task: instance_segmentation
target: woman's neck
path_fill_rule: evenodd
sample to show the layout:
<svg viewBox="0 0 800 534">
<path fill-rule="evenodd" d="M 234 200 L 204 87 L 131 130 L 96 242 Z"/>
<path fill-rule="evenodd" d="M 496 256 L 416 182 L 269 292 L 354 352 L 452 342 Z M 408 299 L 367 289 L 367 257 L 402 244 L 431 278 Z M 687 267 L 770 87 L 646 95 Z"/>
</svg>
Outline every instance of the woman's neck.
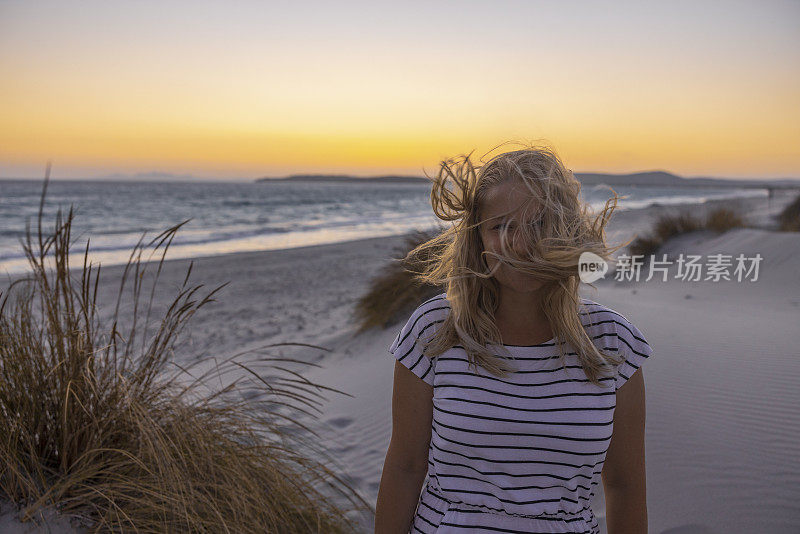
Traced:
<svg viewBox="0 0 800 534">
<path fill-rule="evenodd" d="M 519 292 L 503 288 L 500 294 L 499 305 L 495 313 L 495 322 L 506 344 L 537 344 L 547 341 L 553 337 L 552 330 L 544 314 L 541 303 L 541 291 Z"/>
</svg>

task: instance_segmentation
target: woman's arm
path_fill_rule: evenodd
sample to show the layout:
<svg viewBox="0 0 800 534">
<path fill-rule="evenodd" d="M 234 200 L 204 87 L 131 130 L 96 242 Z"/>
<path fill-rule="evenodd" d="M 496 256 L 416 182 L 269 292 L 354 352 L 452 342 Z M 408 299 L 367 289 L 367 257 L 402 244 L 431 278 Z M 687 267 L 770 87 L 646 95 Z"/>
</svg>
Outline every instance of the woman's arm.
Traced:
<svg viewBox="0 0 800 534">
<path fill-rule="evenodd" d="M 640 367 L 618 390 L 614 418 L 612 437 L 601 474 L 603 483 L 606 509 L 606 524 L 608 534 L 647 534 L 648 525 L 646 499 L 645 443 L 645 391 L 643 375 Z"/>
<path fill-rule="evenodd" d="M 400 362 L 395 361 L 392 406 L 392 435 L 383 468 L 376 506 L 375 527 L 375 534 L 408 534 L 428 467 L 428 451 L 431 434 L 433 402 L 433 388 L 424 382 Z"/>
</svg>

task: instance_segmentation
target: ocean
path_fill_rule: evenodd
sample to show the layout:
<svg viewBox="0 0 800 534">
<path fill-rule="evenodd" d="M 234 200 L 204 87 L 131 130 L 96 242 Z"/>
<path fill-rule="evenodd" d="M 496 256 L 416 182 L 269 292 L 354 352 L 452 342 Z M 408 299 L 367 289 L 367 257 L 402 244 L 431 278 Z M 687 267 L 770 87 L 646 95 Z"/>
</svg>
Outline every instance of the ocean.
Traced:
<svg viewBox="0 0 800 534">
<path fill-rule="evenodd" d="M 102 265 L 125 264 L 133 247 L 144 236 L 144 244 L 166 229 L 188 220 L 178 231 L 169 248 L 167 259 L 190 258 L 235 252 L 281 249 L 400 234 L 445 226 L 433 214 L 430 203 L 430 186 L 425 183 L 275 182 L 244 183 L 240 182 L 109 182 L 70 180 L 51 180 L 48 185 L 42 220 L 45 236 L 53 231 L 59 207 L 64 218 L 72 205 L 74 213 L 69 263 L 73 268 L 82 266 L 86 243 L 89 238 L 89 262 Z M 0 180 L 0 274 L 19 274 L 31 270 L 22 246 L 28 222 L 35 240 L 43 180 Z M 628 197 L 619 201 L 618 210 L 643 208 L 656 204 L 702 203 L 712 199 L 767 196 L 767 189 L 723 188 L 683 188 L 615 186 L 617 194 Z M 600 208 L 610 196 L 608 189 L 583 186 L 583 197 L 594 209 Z M 147 249 L 142 255 L 143 260 L 148 257 Z"/>
</svg>

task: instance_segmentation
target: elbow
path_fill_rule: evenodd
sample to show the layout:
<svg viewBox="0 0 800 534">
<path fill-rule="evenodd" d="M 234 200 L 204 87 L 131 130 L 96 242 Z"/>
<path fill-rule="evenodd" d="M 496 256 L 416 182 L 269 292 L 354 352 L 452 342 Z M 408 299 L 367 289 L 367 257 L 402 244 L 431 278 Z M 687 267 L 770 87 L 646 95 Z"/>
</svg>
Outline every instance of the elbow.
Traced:
<svg viewBox="0 0 800 534">
<path fill-rule="evenodd" d="M 384 465 L 391 468 L 397 472 L 416 476 L 420 474 L 424 475 L 427 474 L 428 469 L 427 458 L 424 464 L 416 461 L 387 458 Z"/>
<path fill-rule="evenodd" d="M 646 489 L 646 483 L 644 477 L 625 477 L 613 478 L 604 476 L 602 480 L 605 494 L 613 493 L 620 495 L 636 495 L 643 494 Z"/>
<path fill-rule="evenodd" d="M 396 472 L 413 475 L 426 474 L 428 469 L 428 459 L 427 454 L 423 455 L 401 453 L 394 449 L 390 446 L 384 462 L 384 466 L 390 468 Z"/>
<path fill-rule="evenodd" d="M 628 469 L 612 474 L 605 471 L 601 474 L 604 492 L 627 493 L 640 493 L 646 490 L 646 479 L 644 470 L 635 470 Z"/>
</svg>

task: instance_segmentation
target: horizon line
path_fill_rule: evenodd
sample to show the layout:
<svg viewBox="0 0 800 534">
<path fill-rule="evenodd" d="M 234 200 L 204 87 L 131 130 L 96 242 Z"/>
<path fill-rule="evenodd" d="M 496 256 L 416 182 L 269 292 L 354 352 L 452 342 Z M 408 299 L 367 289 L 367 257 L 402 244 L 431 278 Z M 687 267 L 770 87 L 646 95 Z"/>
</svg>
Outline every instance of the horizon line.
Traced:
<svg viewBox="0 0 800 534">
<path fill-rule="evenodd" d="M 414 179 L 427 179 L 424 174 L 416 175 L 393 173 L 362 175 L 346 173 L 300 172 L 276 176 L 263 175 L 252 177 L 232 176 L 226 177 L 216 176 L 212 177 L 189 174 L 178 174 L 169 172 L 153 171 L 146 172 L 124 173 L 113 173 L 93 176 L 67 177 L 56 178 L 51 175 L 50 180 L 66 181 L 71 180 L 113 180 L 129 179 L 134 180 L 138 177 L 150 177 L 179 178 L 185 181 L 248 181 L 281 180 L 294 177 L 337 177 L 355 179 L 371 179 L 391 177 L 398 177 Z M 690 180 L 697 179 L 711 179 L 741 181 L 800 181 L 800 177 L 785 176 L 779 177 L 737 177 L 706 175 L 684 176 L 662 169 L 654 169 L 626 172 L 580 171 L 573 171 L 573 175 L 593 175 L 626 176 L 645 174 L 667 174 L 678 178 Z M 26 177 L 0 176 L 0 180 L 41 180 L 45 177 Z"/>
</svg>

